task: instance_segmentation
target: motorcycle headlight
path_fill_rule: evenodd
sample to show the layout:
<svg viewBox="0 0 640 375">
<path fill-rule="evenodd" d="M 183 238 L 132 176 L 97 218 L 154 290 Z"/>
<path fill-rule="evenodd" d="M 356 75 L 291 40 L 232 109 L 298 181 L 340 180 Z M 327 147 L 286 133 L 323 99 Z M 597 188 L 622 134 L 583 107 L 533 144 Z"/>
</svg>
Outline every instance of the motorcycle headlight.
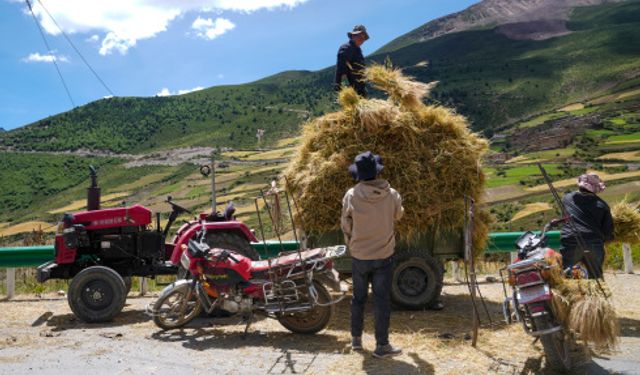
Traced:
<svg viewBox="0 0 640 375">
<path fill-rule="evenodd" d="M 184 269 L 189 270 L 190 266 L 190 259 L 188 256 L 186 251 L 183 251 L 180 261 L 181 265 Z"/>
</svg>

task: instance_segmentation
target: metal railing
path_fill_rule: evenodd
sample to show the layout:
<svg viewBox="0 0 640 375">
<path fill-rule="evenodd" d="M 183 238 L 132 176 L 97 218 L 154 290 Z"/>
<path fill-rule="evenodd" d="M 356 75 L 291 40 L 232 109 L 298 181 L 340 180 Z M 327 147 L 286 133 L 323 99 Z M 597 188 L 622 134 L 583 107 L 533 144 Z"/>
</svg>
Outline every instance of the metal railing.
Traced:
<svg viewBox="0 0 640 375">
<path fill-rule="evenodd" d="M 15 293 L 15 269 L 21 267 L 35 267 L 54 259 L 54 245 L 44 246 L 16 247 L 4 247 L 0 248 L 0 268 L 7 268 L 6 276 L 7 298 L 12 299 Z M 512 258 L 516 255 L 514 242 L 525 232 L 495 232 L 490 234 L 486 252 L 490 254 L 501 253 L 510 253 Z M 298 247 L 296 241 L 283 241 L 282 244 L 278 241 L 265 241 L 265 245 L 261 242 L 251 244 L 260 254 L 264 258 L 270 258 L 276 256 L 283 248 L 286 250 L 294 250 Z M 625 243 L 622 248 L 624 263 L 624 272 L 629 274 L 633 273 L 633 265 L 630 245 Z M 559 249 L 560 245 L 560 231 L 552 231 L 547 233 L 548 239 L 548 246 L 555 249 Z M 141 277 L 141 294 L 146 293 L 146 280 Z"/>
</svg>

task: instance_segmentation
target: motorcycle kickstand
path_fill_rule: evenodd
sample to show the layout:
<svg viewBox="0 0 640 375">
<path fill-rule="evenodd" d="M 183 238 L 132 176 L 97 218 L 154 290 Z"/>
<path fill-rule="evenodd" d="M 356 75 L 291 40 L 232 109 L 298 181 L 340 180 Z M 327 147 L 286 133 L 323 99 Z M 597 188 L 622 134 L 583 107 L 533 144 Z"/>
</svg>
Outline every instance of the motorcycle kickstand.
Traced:
<svg viewBox="0 0 640 375">
<path fill-rule="evenodd" d="M 248 331 L 253 321 L 253 312 L 249 313 L 247 317 L 245 317 L 246 322 L 246 326 L 242 337 L 243 340 L 247 338 Z"/>
</svg>

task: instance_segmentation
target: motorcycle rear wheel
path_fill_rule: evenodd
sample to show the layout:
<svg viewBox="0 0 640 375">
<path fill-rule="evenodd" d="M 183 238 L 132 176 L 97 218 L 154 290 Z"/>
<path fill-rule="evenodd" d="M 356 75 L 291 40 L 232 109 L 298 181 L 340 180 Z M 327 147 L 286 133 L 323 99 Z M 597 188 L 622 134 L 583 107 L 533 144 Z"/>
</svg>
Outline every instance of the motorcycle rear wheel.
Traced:
<svg viewBox="0 0 640 375">
<path fill-rule="evenodd" d="M 564 329 L 557 332 L 540 336 L 540 340 L 545 354 L 547 368 L 553 371 L 562 372 L 570 371 L 572 367 L 571 348 L 572 341 L 570 335 Z M 548 329 L 554 326 L 548 315 L 538 317 L 534 318 L 534 323 L 537 329 L 540 330 Z"/>
<path fill-rule="evenodd" d="M 200 314 L 202 307 L 195 292 L 191 288 L 189 284 L 182 284 L 175 287 L 167 292 L 162 294 L 158 300 L 153 304 L 153 319 L 155 324 L 164 330 L 179 328 L 187 324 Z"/>
<path fill-rule="evenodd" d="M 334 313 L 334 305 L 324 306 L 316 305 L 312 310 L 304 312 L 288 313 L 278 314 L 277 319 L 283 326 L 292 332 L 302 334 L 314 334 L 324 329 L 329 323 Z M 331 300 L 331 295 L 323 284 L 314 280 L 314 285 L 318 295 L 318 302 L 322 304 L 328 304 Z"/>
</svg>

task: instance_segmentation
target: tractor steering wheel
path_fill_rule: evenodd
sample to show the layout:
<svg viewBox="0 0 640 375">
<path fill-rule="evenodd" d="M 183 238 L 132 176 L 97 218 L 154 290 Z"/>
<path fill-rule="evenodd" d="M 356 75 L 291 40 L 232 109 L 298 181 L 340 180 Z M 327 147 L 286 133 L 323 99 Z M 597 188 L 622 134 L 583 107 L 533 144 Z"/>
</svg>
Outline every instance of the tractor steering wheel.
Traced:
<svg viewBox="0 0 640 375">
<path fill-rule="evenodd" d="M 189 210 L 183 207 L 178 204 L 174 203 L 171 196 L 168 196 L 166 202 L 170 204 L 171 205 L 173 210 L 179 213 L 185 212 L 191 214 L 193 213 Z"/>
</svg>

